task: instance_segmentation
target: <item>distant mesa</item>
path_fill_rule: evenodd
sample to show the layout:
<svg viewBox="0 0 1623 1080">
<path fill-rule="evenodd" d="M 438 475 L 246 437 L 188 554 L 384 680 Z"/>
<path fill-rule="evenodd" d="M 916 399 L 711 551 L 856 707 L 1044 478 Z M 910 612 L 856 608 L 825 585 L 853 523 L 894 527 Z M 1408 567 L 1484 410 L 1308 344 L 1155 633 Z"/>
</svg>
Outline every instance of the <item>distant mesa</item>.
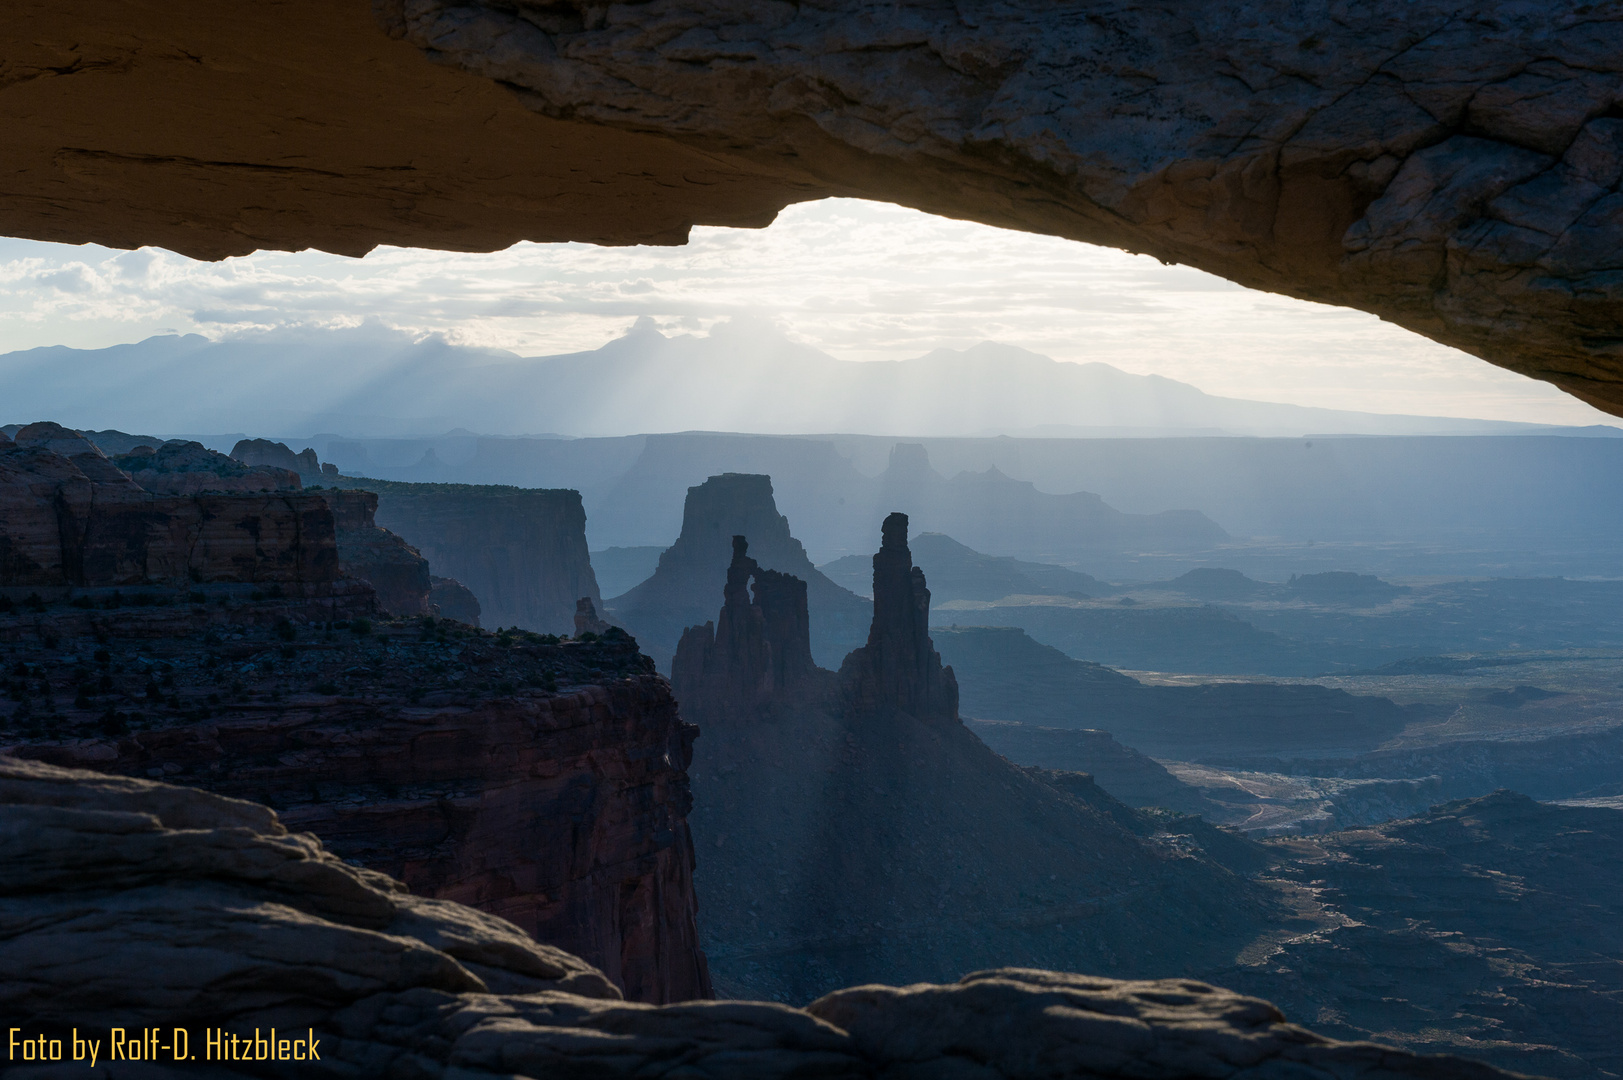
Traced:
<svg viewBox="0 0 1623 1080">
<path fill-rule="evenodd" d="M 307 484 L 319 483 L 325 478 L 336 478 L 339 474 L 335 465 L 328 471 L 324 470 L 313 448 L 308 448 L 296 454 L 284 443 L 263 439 L 243 439 L 238 442 L 230 453 L 230 457 L 247 465 L 268 465 L 297 473 L 302 481 Z"/>
<path fill-rule="evenodd" d="M 1057 596 L 1084 598 L 1109 590 L 1109 586 L 1087 574 L 1053 565 L 983 554 L 942 533 L 923 532 L 914 536 L 911 542 L 913 557 L 929 579 L 932 596 L 937 604 L 956 600 L 989 601 L 1016 595 Z M 871 565 L 868 557 L 853 555 L 840 558 L 820 568 L 838 583 L 865 596 L 871 591 Z"/>
<path fill-rule="evenodd" d="M 453 579 L 475 596 L 484 626 L 517 627 L 541 633 L 573 634 L 578 601 L 585 596 L 601 614 L 601 597 L 587 547 L 585 512 L 579 491 L 487 485 L 416 483 L 346 477 L 334 482 L 357 496 L 367 492 L 376 502 L 376 524 L 401 537 L 425 558 L 435 573 Z"/>
<path fill-rule="evenodd" d="M 1323 686 L 1241 682 L 1150 686 L 1111 668 L 1075 659 L 1038 642 L 1016 627 L 935 627 L 933 637 L 944 658 L 951 664 L 959 682 L 963 713 L 979 719 L 1017 721 L 1043 727 L 1106 730 L 1125 745 L 1157 758 L 1194 760 L 1227 754 L 1277 754 L 1283 756 L 1371 750 L 1406 727 L 1409 714 L 1387 698 L 1352 694 Z M 1057 757 L 1051 762 L 1023 756 L 1023 763 L 1063 767 Z"/>
<path fill-rule="evenodd" d="M 976 550 L 1028 556 L 1044 552 L 1203 551 L 1230 539 L 1228 533 L 1200 511 L 1171 510 L 1153 514 L 1127 514 L 1116 509 L 1091 492 L 1052 494 L 1039 491 L 1032 482 L 1013 479 L 994 466 L 982 472 L 962 472 L 948 481 L 931 467 L 926 449 L 922 444 L 898 443 L 892 448 L 889 464 L 878 483 L 880 505 L 902 510 L 924 530 L 945 533 Z"/>
<path fill-rule="evenodd" d="M 1373 606 L 1410 592 L 1411 587 L 1392 584 L 1373 576 L 1343 571 L 1332 571 L 1291 577 L 1284 588 L 1287 593 L 1312 603 L 1331 605 Z"/>
<path fill-rule="evenodd" d="M 1218 601 L 1252 599 L 1270 592 L 1275 587 L 1252 579 L 1237 570 L 1203 567 L 1192 570 L 1169 582 L 1172 588 L 1198 599 Z"/>
<path fill-rule="evenodd" d="M 714 618 L 716 597 L 722 593 L 733 558 L 732 537 L 747 536 L 750 556 L 760 567 L 794 575 L 806 584 L 812 656 L 831 666 L 862 641 L 871 613 L 871 604 L 833 582 L 814 567 L 800 542 L 791 535 L 788 520 L 777 511 L 770 476 L 727 472 L 688 489 L 681 532 L 674 544 L 660 555 L 653 575 L 627 592 L 604 602 L 609 616 L 626 628 L 663 669 L 667 670 L 684 629 Z"/>
</svg>

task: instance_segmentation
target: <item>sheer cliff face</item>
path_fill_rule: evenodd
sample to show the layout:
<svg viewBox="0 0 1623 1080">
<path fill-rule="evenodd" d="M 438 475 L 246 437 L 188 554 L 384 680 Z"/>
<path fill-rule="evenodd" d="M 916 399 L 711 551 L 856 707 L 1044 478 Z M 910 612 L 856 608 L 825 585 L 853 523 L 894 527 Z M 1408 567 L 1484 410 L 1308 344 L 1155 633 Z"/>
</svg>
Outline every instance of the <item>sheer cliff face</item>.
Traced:
<svg viewBox="0 0 1623 1080">
<path fill-rule="evenodd" d="M 354 490 L 333 490 L 323 492 L 334 512 L 340 562 L 347 574 L 368 581 L 377 592 L 379 605 L 382 610 L 396 616 L 415 616 L 427 613 L 432 585 L 429 561 L 398 535 L 375 524 L 378 496 L 371 492 Z"/>
<path fill-rule="evenodd" d="M 681 535 L 660 557 L 654 576 L 609 603 L 610 613 L 632 632 L 659 664 L 668 664 L 684 628 L 701 624 L 714 616 L 717 595 L 722 594 L 732 556 L 730 537 L 746 536 L 758 567 L 792 575 L 804 583 L 808 609 L 810 644 L 813 654 L 831 665 L 861 640 L 869 615 L 869 603 L 835 584 L 814 567 L 800 542 L 791 535 L 788 520 L 776 510 L 770 476 L 731 473 L 709 478 L 705 483 L 688 489 Z"/>
<path fill-rule="evenodd" d="M 458 630 L 436 637 L 417 622 L 379 623 L 364 637 L 291 623 L 255 626 L 244 609 L 231 624 L 129 640 L 139 629 L 119 622 L 103 628 L 104 643 L 75 628 L 76 609 L 50 606 L 43 612 L 0 614 L 0 649 L 35 673 L 24 693 L 0 704 L 0 745 L 15 755 L 131 776 L 162 776 L 219 793 L 268 802 L 296 829 L 313 833 L 343 858 L 402 879 L 419 895 L 456 900 L 510 921 L 537 940 L 588 958 L 634 1001 L 664 1002 L 709 996 L 708 975 L 697 941 L 687 767 L 697 730 L 680 719 L 668 685 L 623 635 L 555 645 Z M 100 649 L 105 657 L 97 675 L 76 675 L 72 664 Z"/>
<path fill-rule="evenodd" d="M 944 668 L 929 635 L 929 593 L 923 572 L 913 564 L 907 542 L 908 516 L 894 512 L 883 522 L 881 550 L 873 557 L 873 620 L 867 645 L 849 655 L 840 669 L 841 693 L 846 711 L 864 714 L 904 713 L 919 719 L 958 724 L 958 688 L 951 668 Z"/>
<path fill-rule="evenodd" d="M 586 596 L 601 608 L 601 597 L 590 562 L 585 533 L 585 514 L 578 491 L 449 484 L 415 484 L 353 479 L 344 482 L 377 493 L 376 524 L 401 537 L 426 558 L 436 574 L 457 580 L 477 597 L 481 624 L 488 627 L 512 626 L 543 633 L 571 634 L 578 599 Z"/>
<path fill-rule="evenodd" d="M 14 444 L 0 447 L 0 586 L 85 587 L 235 583 L 273 584 L 315 595 L 327 593 L 341 576 L 332 511 L 319 495 L 280 491 L 158 496 L 142 489 L 90 444 L 69 432 L 40 433 L 57 425 L 33 425 L 20 431 Z"/>
</svg>

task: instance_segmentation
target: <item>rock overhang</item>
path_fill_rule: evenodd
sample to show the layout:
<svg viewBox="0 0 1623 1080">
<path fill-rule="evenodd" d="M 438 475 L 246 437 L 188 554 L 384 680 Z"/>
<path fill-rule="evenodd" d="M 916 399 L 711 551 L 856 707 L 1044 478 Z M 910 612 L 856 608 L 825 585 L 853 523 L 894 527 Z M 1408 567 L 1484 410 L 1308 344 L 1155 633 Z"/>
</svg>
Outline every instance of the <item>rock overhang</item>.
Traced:
<svg viewBox="0 0 1623 1080">
<path fill-rule="evenodd" d="M 1287 295 L 1357 308 L 1564 389 L 1606 410 L 1623 413 L 1623 208 L 1623 6 L 1563 0 L 1542 5 L 1383 0 L 1369 4 L 1259 2 L 990 4 L 935 0 L 885 8 L 838 0 L 793 5 L 657 0 L 637 4 L 310 0 L 264 5 L 27 2 L 7 24 L 0 108 L 11 142 L 0 232 L 43 239 L 168 248 L 209 259 L 265 248 L 316 247 L 354 256 L 380 244 L 491 251 L 519 240 L 680 244 L 693 224 L 761 226 L 791 202 L 842 194 L 1146 253 Z"/>
</svg>

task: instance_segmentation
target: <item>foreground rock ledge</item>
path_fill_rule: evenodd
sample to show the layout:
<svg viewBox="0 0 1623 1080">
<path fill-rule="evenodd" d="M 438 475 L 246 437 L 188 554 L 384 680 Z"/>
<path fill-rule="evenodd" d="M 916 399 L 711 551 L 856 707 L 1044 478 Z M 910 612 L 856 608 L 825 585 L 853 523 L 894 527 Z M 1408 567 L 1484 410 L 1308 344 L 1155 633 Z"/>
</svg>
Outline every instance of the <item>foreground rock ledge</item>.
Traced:
<svg viewBox="0 0 1623 1080">
<path fill-rule="evenodd" d="M 356 254 L 382 243 L 488 251 L 522 239 L 678 243 L 694 223 L 762 226 L 790 202 L 842 194 L 1148 253 L 1268 290 L 1364 310 L 1522 373 L 1549 380 L 1604 409 L 1623 412 L 1623 3 L 1342 0 L 1113 0 L 742 3 L 734 1 L 291 0 L 273 5 L 21 0 L 0 32 L 0 121 L 7 133 L 0 233 L 119 246 L 157 244 L 204 257 L 305 245 Z"/>
<path fill-rule="evenodd" d="M 27 1032 L 187 1026 L 198 1046 L 201 1029 L 316 1028 L 325 1073 L 344 1076 L 725 1077 L 1047 1078 L 1062 1077 L 1426 1077 L 1483 1080 L 1511 1075 L 1462 1058 L 1420 1056 L 1371 1044 L 1333 1042 L 1290 1024 L 1269 1003 L 1191 981 L 1126 982 L 1023 969 L 980 972 L 950 986 L 859 987 L 830 994 L 802 1010 L 771 1003 L 706 1001 L 655 1007 L 625 1003 L 603 975 L 570 955 L 534 942 L 506 922 L 453 903 L 412 897 L 396 880 L 340 862 L 309 835 L 288 833 L 268 808 L 191 789 L 0 759 L 0 1012 Z M 141 1076 L 196 1075 L 197 1064 L 162 1065 Z"/>
</svg>

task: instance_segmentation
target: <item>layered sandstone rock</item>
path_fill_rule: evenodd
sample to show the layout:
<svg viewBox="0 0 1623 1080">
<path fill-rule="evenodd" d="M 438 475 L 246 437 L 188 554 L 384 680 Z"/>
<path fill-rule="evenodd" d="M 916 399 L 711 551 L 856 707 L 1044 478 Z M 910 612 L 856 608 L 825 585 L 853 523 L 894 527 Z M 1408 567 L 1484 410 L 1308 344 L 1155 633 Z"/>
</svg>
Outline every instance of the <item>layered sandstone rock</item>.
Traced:
<svg viewBox="0 0 1623 1080">
<path fill-rule="evenodd" d="M 1073 1075 L 1159 1080 L 1231 1077 L 1237 1067 L 1262 1080 L 1312 1075 L 1365 1080 L 1496 1080 L 1506 1074 L 1459 1058 L 1426 1058 L 1371 1044 L 1337 1043 L 1290 1024 L 1268 1003 L 1188 980 L 1134 983 L 1022 969 L 979 972 L 953 985 L 865 986 L 827 995 L 804 1010 L 757 1002 L 693 1003 L 661 1007 L 623 1003 L 599 971 L 561 951 L 535 944 L 509 924 L 454 903 L 416 897 L 390 877 L 341 863 L 308 834 L 291 834 L 266 807 L 148 781 L 117 779 L 0 758 L 0 856 L 10 871 L 0 884 L 0 1001 L 24 1038 L 75 1027 L 99 1034 L 113 1025 L 190 1029 L 193 1047 L 205 1048 L 208 1028 L 249 1036 L 255 1027 L 319 1041 L 320 1061 L 300 1064 L 306 1074 L 489 1077 L 790 1077 L 973 1076 L 1004 1080 Z M 172 1060 L 141 1064 L 142 1075 L 180 1078 L 197 1066 Z M 261 1075 L 262 1064 L 214 1063 L 211 1075 Z"/>
<path fill-rule="evenodd" d="M 177 496 L 154 495 L 140 488 L 89 442 L 54 425 L 32 425 L 19 431 L 14 445 L 0 448 L 0 585 L 57 588 L 156 584 L 180 589 L 192 584 L 233 583 L 273 584 L 311 596 L 328 593 L 341 577 L 332 514 L 322 497 L 296 492 L 230 493 Z"/>
<path fill-rule="evenodd" d="M 958 687 L 951 667 L 944 668 L 929 635 L 929 593 L 923 572 L 913 564 L 907 541 L 908 519 L 904 513 L 890 513 L 883 522 L 881 550 L 873 556 L 873 619 L 867 645 L 850 654 L 840 668 L 841 691 L 846 710 L 869 714 L 900 712 L 919 719 L 954 724 L 958 721 Z"/>
<path fill-rule="evenodd" d="M 432 588 L 429 561 L 401 537 L 375 523 L 379 496 L 369 491 L 329 489 L 322 492 L 333 511 L 340 563 L 346 573 L 370 583 L 377 592 L 379 605 L 385 611 L 398 616 L 427 614 Z"/>
<path fill-rule="evenodd" d="M 622 633 L 594 643 L 548 644 L 414 622 L 342 625 L 327 632 L 268 600 L 270 618 L 255 619 L 252 609 L 226 613 L 196 629 L 174 624 L 135 640 L 124 613 L 0 613 L 0 642 L 8 674 L 21 667 L 29 677 L 5 683 L 8 702 L 0 702 L 0 744 L 18 756 L 134 776 L 160 776 L 269 804 L 345 858 L 403 879 L 420 895 L 458 900 L 509 920 L 536 938 L 589 958 L 634 1000 L 673 1001 L 710 995 L 695 925 L 687 766 L 696 729 L 680 720 L 668 686 Z M 70 616 L 98 621 L 77 627 Z"/>
<path fill-rule="evenodd" d="M 732 556 L 731 537 L 746 536 L 759 566 L 795 576 L 805 584 L 812 654 L 831 666 L 862 641 L 871 614 L 868 602 L 835 584 L 814 567 L 800 542 L 793 537 L 787 519 L 777 511 L 769 476 L 728 472 L 687 490 L 681 535 L 660 557 L 656 571 L 648 580 L 609 602 L 610 614 L 632 632 L 661 667 L 668 665 L 684 629 L 711 619 L 727 578 Z"/>
<path fill-rule="evenodd" d="M 399 536 L 427 558 L 436 573 L 456 579 L 477 597 L 482 621 L 489 626 L 512 626 L 543 633 L 571 634 L 577 601 L 583 596 L 602 603 L 585 537 L 585 514 L 579 493 L 572 490 L 528 489 L 493 485 L 417 484 L 347 478 L 341 483 L 375 493 L 377 499 L 376 524 Z"/>
</svg>

